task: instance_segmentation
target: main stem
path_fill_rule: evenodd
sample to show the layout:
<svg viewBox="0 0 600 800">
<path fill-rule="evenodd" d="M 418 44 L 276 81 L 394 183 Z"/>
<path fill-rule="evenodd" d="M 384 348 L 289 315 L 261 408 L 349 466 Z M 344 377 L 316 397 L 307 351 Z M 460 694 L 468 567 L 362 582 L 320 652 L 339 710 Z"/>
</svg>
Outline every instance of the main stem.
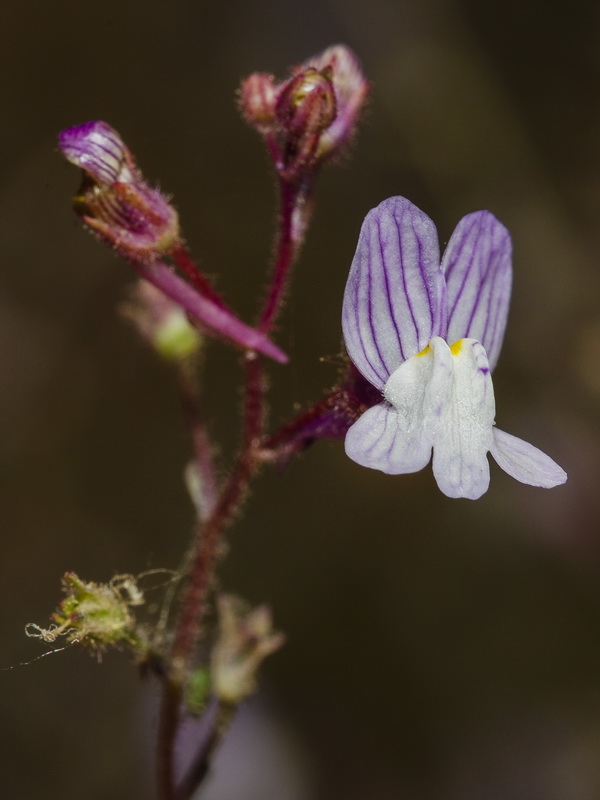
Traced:
<svg viewBox="0 0 600 800">
<path fill-rule="evenodd" d="M 217 501 L 212 515 L 196 529 L 195 544 L 189 567 L 189 576 L 176 626 L 170 661 L 170 671 L 164 680 L 159 731 L 158 779 L 162 800 L 186 800 L 175 788 L 174 759 L 174 743 L 179 723 L 184 681 L 192 660 L 206 610 L 206 602 L 220 552 L 223 534 L 247 495 L 249 484 L 261 465 L 257 455 L 264 429 L 265 403 L 265 385 L 262 358 L 254 351 L 247 351 L 244 356 L 245 382 L 244 416 L 241 447 L 234 468 Z M 310 180 L 302 183 L 279 180 L 280 208 L 273 276 L 256 327 L 262 333 L 266 335 L 271 332 L 280 311 L 290 271 L 298 255 L 310 214 L 309 190 Z M 185 794 L 190 797 L 198 783 L 185 789 Z"/>
</svg>

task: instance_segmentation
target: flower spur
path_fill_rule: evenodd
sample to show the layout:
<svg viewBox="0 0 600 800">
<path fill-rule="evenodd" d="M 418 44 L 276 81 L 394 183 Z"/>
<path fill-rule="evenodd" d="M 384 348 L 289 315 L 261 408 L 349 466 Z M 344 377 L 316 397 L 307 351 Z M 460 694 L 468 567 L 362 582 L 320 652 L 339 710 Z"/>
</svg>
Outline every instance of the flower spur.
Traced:
<svg viewBox="0 0 600 800">
<path fill-rule="evenodd" d="M 359 464 L 393 474 L 416 472 L 425 467 L 433 456 L 433 472 L 440 490 L 449 497 L 479 498 L 489 487 L 488 451 L 508 474 L 527 484 L 549 488 L 565 482 L 567 475 L 553 460 L 533 446 L 495 427 L 495 403 L 491 373 L 497 362 L 506 325 L 512 278 L 510 235 L 504 226 L 488 211 L 478 211 L 464 217 L 456 227 L 440 263 L 437 231 L 431 219 L 405 198 L 393 196 L 368 213 L 363 224 L 344 295 L 342 322 L 347 353 L 364 378 L 383 394 L 383 401 L 368 409 L 346 432 L 346 454 Z"/>
</svg>

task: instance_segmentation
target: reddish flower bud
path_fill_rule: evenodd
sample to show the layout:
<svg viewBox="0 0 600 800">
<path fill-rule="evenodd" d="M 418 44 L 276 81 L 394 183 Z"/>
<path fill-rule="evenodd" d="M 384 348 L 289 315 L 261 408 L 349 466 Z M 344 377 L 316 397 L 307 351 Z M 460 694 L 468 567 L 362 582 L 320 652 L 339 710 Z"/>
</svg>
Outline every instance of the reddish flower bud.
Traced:
<svg viewBox="0 0 600 800">
<path fill-rule="evenodd" d="M 283 159 L 287 176 L 293 176 L 299 173 L 305 165 L 309 166 L 316 161 L 316 155 L 320 145 L 321 135 L 336 117 L 336 101 L 330 78 L 326 73 L 321 74 L 311 67 L 296 74 L 283 88 L 278 97 L 276 112 L 281 129 L 285 132 L 285 144 L 283 150 Z"/>
<path fill-rule="evenodd" d="M 66 159 L 83 170 L 84 176 L 80 192 L 74 199 L 75 210 L 83 217 L 86 224 L 128 259 L 148 263 L 171 249 L 179 241 L 179 229 L 177 213 L 163 196 L 145 183 L 130 152 L 117 132 L 104 122 L 94 121 L 65 130 L 59 136 L 59 145 Z"/>
<path fill-rule="evenodd" d="M 321 132 L 331 124 L 336 116 L 336 102 L 329 69 L 321 73 L 310 67 L 295 75 L 288 83 L 284 85 L 278 96 L 276 112 L 280 123 L 292 133 Z"/>
<path fill-rule="evenodd" d="M 239 91 L 241 109 L 247 122 L 257 128 L 261 133 L 265 133 L 273 127 L 276 121 L 275 112 L 277 97 L 277 89 L 272 75 L 261 73 L 253 73 L 243 81 Z"/>
</svg>

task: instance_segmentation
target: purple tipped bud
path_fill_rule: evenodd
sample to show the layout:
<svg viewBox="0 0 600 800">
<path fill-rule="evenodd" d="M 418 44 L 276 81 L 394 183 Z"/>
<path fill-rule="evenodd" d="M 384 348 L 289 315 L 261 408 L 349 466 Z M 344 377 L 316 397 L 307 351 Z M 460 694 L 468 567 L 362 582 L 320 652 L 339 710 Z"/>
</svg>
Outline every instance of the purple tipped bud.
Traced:
<svg viewBox="0 0 600 800">
<path fill-rule="evenodd" d="M 65 130 L 59 136 L 59 145 L 66 159 L 83 170 L 84 176 L 80 192 L 74 199 L 75 209 L 83 218 L 87 225 L 129 260 L 148 263 L 172 249 L 179 242 L 179 229 L 177 213 L 162 195 L 145 184 L 130 152 L 117 132 L 104 122 L 94 121 Z"/>
</svg>

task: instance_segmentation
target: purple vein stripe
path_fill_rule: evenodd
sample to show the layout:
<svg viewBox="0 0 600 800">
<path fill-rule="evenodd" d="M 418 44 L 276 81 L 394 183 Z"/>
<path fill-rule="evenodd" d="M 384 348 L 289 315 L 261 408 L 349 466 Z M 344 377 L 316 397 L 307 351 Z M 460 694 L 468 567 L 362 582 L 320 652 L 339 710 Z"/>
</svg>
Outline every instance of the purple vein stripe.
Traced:
<svg viewBox="0 0 600 800">
<path fill-rule="evenodd" d="M 82 124 L 62 131 L 59 135 L 59 145 L 65 156 L 70 162 L 85 170 L 100 182 L 110 185 L 118 180 L 125 156 L 125 147 L 118 133 L 106 123 L 99 121 L 95 121 Z"/>
<path fill-rule="evenodd" d="M 461 338 L 468 337 L 478 339 L 486 350 L 492 370 L 498 360 L 506 325 L 512 280 L 511 243 L 509 231 L 488 211 L 479 211 L 465 216 L 458 224 L 448 244 L 442 260 L 442 269 L 446 277 L 449 315 L 447 340 L 450 344 Z"/>
<path fill-rule="evenodd" d="M 364 221 L 344 296 L 343 325 L 346 347 L 351 358 L 361 373 L 375 386 L 382 389 L 391 374 L 406 360 L 424 348 L 432 336 L 439 333 L 444 309 L 443 297 L 444 293 L 443 279 L 439 266 L 439 250 L 435 226 L 429 218 L 405 198 L 395 197 L 385 201 L 369 213 Z"/>
<path fill-rule="evenodd" d="M 134 263 L 134 267 L 142 277 L 159 289 L 210 330 L 248 350 L 255 350 L 281 363 L 288 363 L 287 355 L 262 334 L 247 325 L 229 312 L 221 308 L 203 296 L 175 274 L 166 264 L 157 261 L 149 265 Z"/>
</svg>

